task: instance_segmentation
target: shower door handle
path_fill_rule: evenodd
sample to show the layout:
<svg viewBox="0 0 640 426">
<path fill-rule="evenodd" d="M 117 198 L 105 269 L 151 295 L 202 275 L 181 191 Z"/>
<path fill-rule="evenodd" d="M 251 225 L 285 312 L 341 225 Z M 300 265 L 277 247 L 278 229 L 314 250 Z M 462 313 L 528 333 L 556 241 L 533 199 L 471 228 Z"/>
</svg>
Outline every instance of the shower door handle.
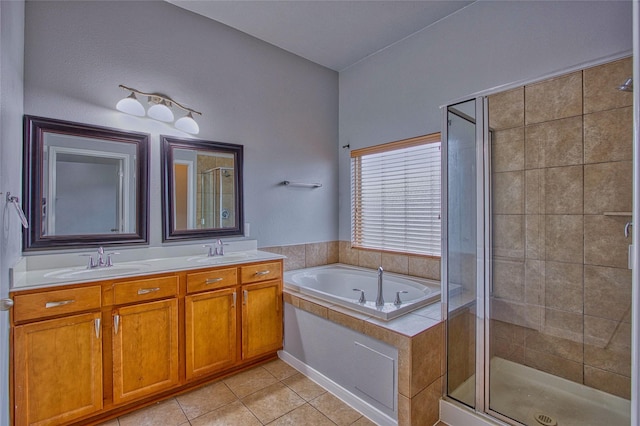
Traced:
<svg viewBox="0 0 640 426">
<path fill-rule="evenodd" d="M 625 224 L 624 231 L 625 238 L 628 238 L 629 236 L 629 228 L 633 226 L 633 222 L 628 222 Z"/>
</svg>

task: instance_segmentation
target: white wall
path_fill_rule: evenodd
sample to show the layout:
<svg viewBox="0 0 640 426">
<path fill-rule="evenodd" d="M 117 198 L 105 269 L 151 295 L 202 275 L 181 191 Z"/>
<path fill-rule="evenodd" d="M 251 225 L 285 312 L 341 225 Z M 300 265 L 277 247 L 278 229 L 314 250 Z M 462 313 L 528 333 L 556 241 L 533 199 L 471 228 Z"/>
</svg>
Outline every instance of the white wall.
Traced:
<svg viewBox="0 0 640 426">
<path fill-rule="evenodd" d="M 161 92 L 204 113 L 197 118 L 201 131 L 196 138 L 244 145 L 245 221 L 250 223 L 251 238 L 257 238 L 259 246 L 282 245 L 335 240 L 337 236 L 337 136 L 338 74 L 225 26 L 164 2 L 27 1 L 26 5 L 25 68 L 25 113 L 41 116 L 151 133 L 151 203 L 150 240 L 152 246 L 161 245 L 161 203 L 159 134 L 188 137 L 165 123 L 124 115 L 115 110 L 116 101 L 128 94 L 117 86 L 123 84 L 144 91 Z M 323 188 L 302 191 L 277 185 L 283 180 L 322 182 Z"/>
<path fill-rule="evenodd" d="M 0 5 L 0 196 L 3 202 L 2 217 L 2 225 L 0 229 L 0 298 L 7 297 L 9 287 L 8 276 L 8 269 L 19 257 L 21 246 L 21 225 L 17 215 L 12 206 L 3 203 L 7 191 L 21 198 L 21 152 L 23 100 L 23 79 L 24 3 L 20 1 L 5 2 L 1 0 Z M 8 312 L 0 312 L 0 425 L 5 426 L 9 425 L 8 367 L 9 351 L 9 329 Z"/>
<path fill-rule="evenodd" d="M 516 82 L 537 79 L 554 72 L 607 57 L 631 53 L 631 1 L 488 1 L 480 0 L 404 40 L 360 62 L 340 73 L 339 146 L 348 145 L 353 149 L 440 131 L 441 119 L 440 106 L 481 91 Z M 348 151 L 340 148 L 339 159 L 339 239 L 348 239 L 350 234 L 350 184 Z"/>
</svg>

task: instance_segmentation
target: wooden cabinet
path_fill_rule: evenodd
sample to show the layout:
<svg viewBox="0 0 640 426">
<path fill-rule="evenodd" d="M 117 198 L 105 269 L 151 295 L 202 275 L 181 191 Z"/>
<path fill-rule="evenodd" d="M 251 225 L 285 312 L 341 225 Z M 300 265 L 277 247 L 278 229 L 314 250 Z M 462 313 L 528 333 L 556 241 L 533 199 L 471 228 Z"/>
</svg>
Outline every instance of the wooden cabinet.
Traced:
<svg viewBox="0 0 640 426">
<path fill-rule="evenodd" d="M 235 287 L 226 289 L 186 296 L 185 301 L 186 378 L 190 379 L 219 371 L 234 365 L 237 360 L 237 325 L 236 317 L 237 291 Z"/>
<path fill-rule="evenodd" d="M 113 353 L 113 401 L 116 405 L 143 397 L 175 386 L 179 383 L 178 324 L 178 300 L 174 297 L 169 299 L 140 303 L 128 306 L 114 308 L 113 313 L 112 343 Z M 114 290 L 114 300 L 124 303 L 148 299 L 157 296 L 175 296 L 177 292 L 177 277 L 158 279 L 139 280 L 117 284 Z"/>
<path fill-rule="evenodd" d="M 12 293 L 15 305 L 12 314 L 12 376 L 15 425 L 65 425 L 73 423 L 88 423 L 127 411 L 139 401 L 150 402 L 156 395 L 165 397 L 274 356 L 282 346 L 282 260 L 162 274 L 132 279 L 118 279 L 46 289 L 17 291 Z"/>
<path fill-rule="evenodd" d="M 242 353 L 243 359 L 253 358 L 280 349 L 283 341 L 282 302 L 282 280 L 246 285 L 242 287 L 243 298 L 242 311 Z"/>
<path fill-rule="evenodd" d="M 91 414 L 103 408 L 101 314 L 97 312 L 41 321 L 14 327 L 13 353 L 15 425 L 58 425 Z"/>
</svg>

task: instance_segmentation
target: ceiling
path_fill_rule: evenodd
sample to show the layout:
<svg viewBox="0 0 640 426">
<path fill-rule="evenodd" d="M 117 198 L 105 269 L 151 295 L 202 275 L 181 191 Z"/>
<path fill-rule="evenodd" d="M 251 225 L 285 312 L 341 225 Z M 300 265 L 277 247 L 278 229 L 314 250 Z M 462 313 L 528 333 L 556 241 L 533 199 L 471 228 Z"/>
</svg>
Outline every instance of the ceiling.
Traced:
<svg viewBox="0 0 640 426">
<path fill-rule="evenodd" d="M 246 0 L 216 1 L 165 0 L 175 5 L 217 21 L 336 71 L 341 71 L 370 55 L 424 28 L 466 6 L 473 1 L 451 0 L 440 1 L 430 0 L 415 1 L 349 0 L 262 0 L 258 1 Z"/>
</svg>

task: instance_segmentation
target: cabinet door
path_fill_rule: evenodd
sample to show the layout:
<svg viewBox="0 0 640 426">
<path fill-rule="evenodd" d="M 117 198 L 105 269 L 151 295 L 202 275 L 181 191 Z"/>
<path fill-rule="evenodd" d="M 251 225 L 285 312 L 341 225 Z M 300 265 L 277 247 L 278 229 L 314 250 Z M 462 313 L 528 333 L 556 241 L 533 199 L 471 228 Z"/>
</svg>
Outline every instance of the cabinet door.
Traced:
<svg viewBox="0 0 640 426">
<path fill-rule="evenodd" d="M 282 285 L 280 280 L 263 283 L 246 285 L 242 287 L 242 352 L 243 359 L 251 358 L 281 349 L 283 332 L 282 327 Z"/>
<path fill-rule="evenodd" d="M 102 409 L 103 396 L 102 391 L 102 358 L 101 313 L 89 313 L 17 326 L 14 330 L 14 353 L 15 425 L 56 425 L 87 415 Z"/>
<path fill-rule="evenodd" d="M 113 393 L 114 403 L 118 404 L 140 398 L 156 392 L 170 388 L 178 383 L 178 306 L 177 299 L 164 300 L 117 308 L 113 312 Z"/>
<path fill-rule="evenodd" d="M 186 319 L 185 323 L 186 329 L 186 375 L 187 379 L 214 372 L 233 365 L 237 359 L 236 303 L 237 295 L 236 287 L 228 289 L 187 296 L 185 300 Z"/>
</svg>

